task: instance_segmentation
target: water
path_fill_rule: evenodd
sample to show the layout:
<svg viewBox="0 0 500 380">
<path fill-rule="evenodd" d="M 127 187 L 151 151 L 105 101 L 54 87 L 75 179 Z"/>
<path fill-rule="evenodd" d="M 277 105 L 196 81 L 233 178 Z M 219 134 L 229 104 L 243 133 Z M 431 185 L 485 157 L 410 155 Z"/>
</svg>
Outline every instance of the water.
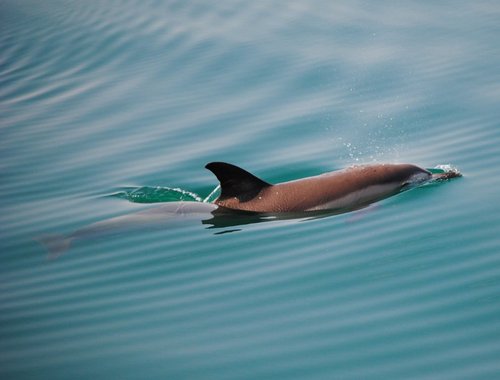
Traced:
<svg viewBox="0 0 500 380">
<path fill-rule="evenodd" d="M 500 274 L 499 235 L 500 47 L 498 43 L 500 8 L 497 2 L 361 2 L 125 1 L 102 2 L 5 0 L 0 3 L 0 376 L 7 379 L 94 379 L 383 378 L 500 378 Z M 203 167 L 209 161 L 227 161 L 244 167 L 272 183 L 327 172 L 356 163 L 409 162 L 425 167 L 450 164 L 459 168 L 465 177 L 446 183 L 419 188 L 389 199 L 363 211 L 311 220 L 292 219 L 218 227 L 187 220 L 163 228 L 131 230 L 79 241 L 54 261 L 35 239 L 45 233 L 69 234 L 92 223 L 178 199 L 206 199 L 218 183 Z"/>
</svg>

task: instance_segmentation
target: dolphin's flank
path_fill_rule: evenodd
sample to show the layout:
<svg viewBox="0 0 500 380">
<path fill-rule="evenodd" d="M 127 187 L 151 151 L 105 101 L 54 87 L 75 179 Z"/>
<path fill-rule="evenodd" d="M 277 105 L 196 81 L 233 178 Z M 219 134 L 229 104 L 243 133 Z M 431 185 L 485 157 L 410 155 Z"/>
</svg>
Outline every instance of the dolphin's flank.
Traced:
<svg viewBox="0 0 500 380">
<path fill-rule="evenodd" d="M 311 177 L 275 184 L 271 184 L 234 165 L 222 162 L 213 162 L 206 165 L 206 168 L 213 172 L 220 182 L 221 188 L 221 193 L 215 204 L 222 207 L 237 210 L 272 213 L 311 211 L 341 209 L 355 209 L 385 198 L 417 185 L 427 182 L 435 177 L 427 170 L 411 164 L 380 164 L 349 167 L 345 169 Z"/>
</svg>

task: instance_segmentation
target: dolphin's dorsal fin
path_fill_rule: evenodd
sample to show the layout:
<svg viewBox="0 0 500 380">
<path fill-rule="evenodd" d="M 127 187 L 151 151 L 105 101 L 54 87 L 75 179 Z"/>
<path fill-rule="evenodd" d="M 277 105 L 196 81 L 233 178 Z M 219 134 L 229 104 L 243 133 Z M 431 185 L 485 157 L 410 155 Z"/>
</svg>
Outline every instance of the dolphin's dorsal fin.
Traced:
<svg viewBox="0 0 500 380">
<path fill-rule="evenodd" d="M 221 193 L 219 200 L 235 197 L 243 202 L 254 198 L 263 188 L 271 186 L 271 185 L 250 173 L 234 165 L 222 162 L 211 162 L 204 167 L 213 172 L 220 182 L 221 189 Z"/>
</svg>

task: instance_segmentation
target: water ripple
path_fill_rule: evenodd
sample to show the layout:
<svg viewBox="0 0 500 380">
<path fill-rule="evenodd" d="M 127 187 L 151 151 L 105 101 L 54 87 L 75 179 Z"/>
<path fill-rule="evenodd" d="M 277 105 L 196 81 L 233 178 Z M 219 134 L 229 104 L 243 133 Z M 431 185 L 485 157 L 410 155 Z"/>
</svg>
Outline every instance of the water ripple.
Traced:
<svg viewBox="0 0 500 380">
<path fill-rule="evenodd" d="M 208 378 L 496 378 L 500 372 L 498 311 L 500 262 L 498 258 L 498 95 L 498 7 L 489 1 L 447 4 L 408 3 L 396 6 L 391 3 L 364 4 L 291 1 L 286 4 L 232 2 L 116 0 L 109 4 L 63 0 L 44 2 L 6 0 L 0 13 L 0 225 L 1 274 L 0 279 L 0 376 L 7 378 L 35 377 L 44 378 Z M 272 182 L 300 178 L 364 162 L 412 162 L 425 167 L 447 164 L 460 168 L 463 178 L 406 192 L 358 212 L 317 219 L 278 220 L 222 227 L 191 220 L 76 240 L 66 253 L 52 262 L 37 238 L 44 234 L 71 234 L 93 223 L 146 209 L 153 202 L 204 199 L 217 185 L 216 179 L 202 167 L 213 159 L 234 162 Z"/>
</svg>

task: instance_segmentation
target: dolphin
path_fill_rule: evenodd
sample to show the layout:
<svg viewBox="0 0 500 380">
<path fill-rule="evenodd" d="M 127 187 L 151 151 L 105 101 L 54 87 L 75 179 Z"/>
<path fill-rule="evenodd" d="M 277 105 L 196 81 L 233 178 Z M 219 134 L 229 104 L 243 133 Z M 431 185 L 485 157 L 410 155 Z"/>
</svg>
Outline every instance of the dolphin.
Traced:
<svg viewBox="0 0 500 380">
<path fill-rule="evenodd" d="M 56 234 L 41 235 L 35 239 L 47 248 L 50 258 L 57 258 L 70 248 L 74 241 L 94 238 L 104 235 L 120 234 L 139 229 L 155 229 L 174 226 L 183 221 L 198 222 L 211 228 L 218 228 L 284 219 L 303 218 L 317 218 L 355 210 L 365 207 L 372 203 L 432 180 L 439 181 L 461 176 L 457 170 L 434 174 L 427 170 L 411 164 L 383 164 L 356 166 L 315 176 L 273 185 L 234 165 L 222 162 L 211 162 L 205 166 L 216 175 L 220 183 L 220 195 L 213 203 L 194 201 L 167 202 L 135 213 L 119 216 L 94 223 L 66 235 Z"/>
<path fill-rule="evenodd" d="M 225 162 L 212 162 L 206 165 L 207 169 L 213 172 L 220 182 L 221 193 L 214 203 L 219 206 L 229 209 L 262 213 L 279 213 L 302 212 L 329 210 L 354 210 L 432 180 L 442 180 L 461 175 L 454 171 L 436 174 L 412 164 L 378 164 L 354 166 L 344 169 L 306 178 L 275 184 L 271 184 L 261 179 L 241 168 Z"/>
</svg>

